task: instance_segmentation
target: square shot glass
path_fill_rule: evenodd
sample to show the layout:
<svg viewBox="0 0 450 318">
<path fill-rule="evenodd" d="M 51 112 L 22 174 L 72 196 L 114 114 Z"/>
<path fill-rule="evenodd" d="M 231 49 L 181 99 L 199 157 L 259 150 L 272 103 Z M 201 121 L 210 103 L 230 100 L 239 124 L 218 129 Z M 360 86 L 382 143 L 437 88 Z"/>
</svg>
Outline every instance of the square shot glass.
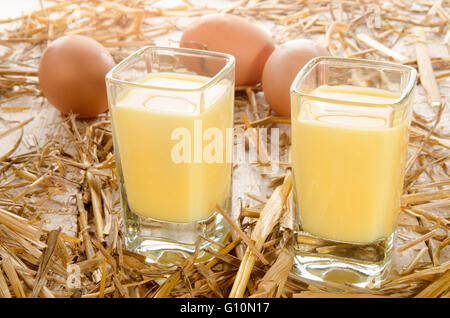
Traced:
<svg viewBox="0 0 450 318">
<path fill-rule="evenodd" d="M 230 206 L 232 163 L 229 154 L 232 150 L 235 64 L 234 57 L 230 55 L 202 50 L 162 47 L 144 47 L 126 58 L 113 68 L 106 76 L 109 109 L 111 114 L 115 155 L 125 229 L 125 244 L 127 249 L 146 256 L 147 261 L 165 265 L 179 264 L 198 249 L 197 262 L 206 260 L 211 256 L 204 249 L 216 249 L 229 233 L 229 227 L 222 214 L 216 210 L 218 205 L 227 213 Z"/>
<path fill-rule="evenodd" d="M 292 153 L 293 187 L 297 229 L 295 237 L 295 250 L 294 273 L 307 280 L 318 282 L 332 289 L 341 284 L 349 284 L 360 287 L 375 286 L 387 277 L 391 267 L 397 217 L 400 210 L 405 165 L 407 156 L 408 134 L 412 110 L 411 97 L 416 83 L 417 71 L 412 67 L 379 61 L 330 57 L 318 57 L 307 63 L 297 75 L 291 87 Z"/>
</svg>

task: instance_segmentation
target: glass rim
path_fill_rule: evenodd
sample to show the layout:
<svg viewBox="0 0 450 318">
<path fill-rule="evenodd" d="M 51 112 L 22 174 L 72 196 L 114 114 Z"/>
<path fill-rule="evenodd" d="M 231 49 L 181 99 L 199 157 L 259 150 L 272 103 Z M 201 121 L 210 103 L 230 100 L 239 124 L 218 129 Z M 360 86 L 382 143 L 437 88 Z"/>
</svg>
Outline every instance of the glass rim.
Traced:
<svg viewBox="0 0 450 318">
<path fill-rule="evenodd" d="M 146 46 L 132 53 L 117 64 L 105 75 L 105 80 L 112 83 L 119 84 L 131 87 L 171 91 L 188 92 L 198 92 L 204 90 L 217 82 L 219 78 L 231 68 L 235 64 L 235 60 L 234 56 L 226 53 L 204 50 L 199 49 L 183 48 L 160 46 Z M 190 53 L 194 55 L 203 56 L 220 57 L 227 60 L 226 64 L 213 76 L 199 87 L 191 88 L 176 88 L 151 85 L 119 79 L 113 76 L 114 73 L 124 67 L 125 64 L 130 60 L 142 54 L 146 51 L 150 51 L 151 50 L 159 50 L 172 51 L 182 53 Z"/>
<path fill-rule="evenodd" d="M 309 62 L 304 65 L 302 69 L 298 72 L 291 85 L 290 92 L 302 96 L 316 100 L 330 103 L 334 103 L 338 102 L 342 103 L 343 99 L 335 99 L 312 95 L 301 91 L 297 89 L 298 84 L 307 74 L 313 67 L 323 61 L 347 63 L 350 67 L 350 63 L 358 63 L 362 66 L 366 65 L 371 67 L 378 66 L 382 66 L 393 71 L 406 71 L 410 73 L 410 77 L 406 86 L 402 91 L 401 95 L 394 102 L 374 103 L 364 102 L 364 103 L 345 100 L 348 105 L 375 107 L 383 107 L 392 106 L 397 108 L 405 105 L 404 101 L 409 98 L 415 86 L 417 79 L 417 71 L 414 67 L 407 65 L 384 61 L 371 60 L 367 59 L 349 58 L 326 56 L 320 56 L 311 59 Z"/>
</svg>

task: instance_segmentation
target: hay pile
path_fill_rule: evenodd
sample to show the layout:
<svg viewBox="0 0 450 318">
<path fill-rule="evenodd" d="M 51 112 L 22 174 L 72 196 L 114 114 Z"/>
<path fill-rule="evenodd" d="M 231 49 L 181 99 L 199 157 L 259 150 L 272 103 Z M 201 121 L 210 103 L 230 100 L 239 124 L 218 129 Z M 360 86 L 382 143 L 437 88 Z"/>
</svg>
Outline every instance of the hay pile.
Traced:
<svg viewBox="0 0 450 318">
<path fill-rule="evenodd" d="M 305 0 L 301 1 L 247 0 L 223 3 L 217 8 L 186 0 L 177 2 L 169 7 L 161 1 L 87 1 L 70 0 L 46 2 L 39 9 L 18 17 L 0 21 L 5 30 L 0 36 L 0 111 L 2 151 L 0 155 L 0 297 L 337 297 L 450 297 L 449 219 L 450 193 L 449 185 L 450 123 L 446 104 L 450 95 L 449 41 L 450 5 L 448 1 L 395 1 Z M 229 220 L 235 233 L 209 263 L 195 264 L 195 255 L 179 267 L 167 268 L 146 264 L 144 258 L 124 249 L 110 122 L 107 113 L 92 121 L 80 121 L 70 116 L 47 122 L 41 118 L 43 114 L 52 112 L 39 90 L 37 71 L 40 54 L 49 42 L 65 34 L 82 34 L 91 36 L 108 48 L 117 62 L 144 45 L 159 44 L 162 35 L 168 37 L 171 45 L 176 45 L 177 35 L 189 19 L 217 11 L 238 14 L 268 26 L 277 44 L 299 37 L 318 39 L 335 56 L 364 58 L 393 61 L 415 66 L 420 73 L 410 137 L 410 149 L 396 253 L 410 253 L 409 261 L 379 288 L 363 289 L 342 285 L 337 293 L 326 292 L 291 275 L 292 254 L 286 246 L 293 230 L 284 226 L 283 219 L 291 210 L 286 204 L 292 185 L 288 162 L 274 162 L 283 168 L 280 175 L 269 180 L 269 197 L 262 193 L 238 193 L 242 197 L 251 198 L 254 204 L 241 204 L 238 217 Z M 290 119 L 276 116 L 264 101 L 260 86 L 236 88 L 235 126 L 247 130 L 249 139 L 257 137 L 257 128 L 277 125 L 289 128 Z M 258 160 L 254 165 L 263 172 L 267 151 L 264 146 L 258 148 Z M 290 146 L 288 133 L 281 136 L 286 149 Z M 42 131 L 40 121 L 52 125 Z"/>
</svg>

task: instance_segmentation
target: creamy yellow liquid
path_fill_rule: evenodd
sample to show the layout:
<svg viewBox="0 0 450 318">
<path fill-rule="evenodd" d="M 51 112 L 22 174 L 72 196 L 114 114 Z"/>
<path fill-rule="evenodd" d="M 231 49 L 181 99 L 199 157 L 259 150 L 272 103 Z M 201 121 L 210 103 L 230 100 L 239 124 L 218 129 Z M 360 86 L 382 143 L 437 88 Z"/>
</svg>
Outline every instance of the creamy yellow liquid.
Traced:
<svg viewBox="0 0 450 318">
<path fill-rule="evenodd" d="M 208 218 L 216 209 L 216 204 L 222 205 L 226 199 L 229 191 L 231 174 L 231 163 L 226 161 L 207 163 L 203 161 L 194 164 L 194 120 L 201 120 L 203 131 L 211 127 L 219 128 L 225 138 L 225 129 L 233 127 L 233 87 L 231 81 L 223 80 L 204 90 L 204 95 L 196 93 L 166 91 L 137 88 L 129 89 L 121 94 L 112 108 L 113 125 L 121 163 L 128 203 L 134 213 L 154 219 L 175 222 L 189 222 Z M 184 74 L 154 73 L 143 79 L 141 83 L 153 86 L 176 88 L 199 88 L 210 78 Z M 172 149 L 181 139 L 172 139 L 172 132 L 178 128 L 186 128 L 190 133 L 192 145 L 192 162 L 173 162 Z M 225 147 L 232 147 L 223 140 L 223 153 L 225 157 Z M 203 148 L 208 145 L 208 141 L 203 141 Z"/>
<path fill-rule="evenodd" d="M 391 115 L 390 107 L 357 107 L 366 103 L 391 103 L 400 96 L 383 90 L 362 88 L 347 86 L 320 86 L 310 95 L 353 101 L 355 105 L 346 105 L 345 100 L 341 103 L 325 103 L 321 101 L 306 98 L 302 100 L 303 106 L 298 116 L 292 120 L 292 161 L 294 172 L 296 193 L 302 227 L 305 231 L 320 237 L 338 241 L 358 243 L 367 243 L 390 236 L 394 231 L 399 210 L 408 136 L 408 126 L 407 121 Z"/>
</svg>

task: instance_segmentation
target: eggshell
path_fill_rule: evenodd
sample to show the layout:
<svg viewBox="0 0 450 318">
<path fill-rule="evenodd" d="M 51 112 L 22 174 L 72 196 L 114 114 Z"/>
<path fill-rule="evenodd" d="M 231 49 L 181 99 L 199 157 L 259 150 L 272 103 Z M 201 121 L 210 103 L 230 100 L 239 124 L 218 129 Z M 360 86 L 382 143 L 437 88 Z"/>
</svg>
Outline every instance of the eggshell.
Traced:
<svg viewBox="0 0 450 318">
<path fill-rule="evenodd" d="M 114 60 L 110 53 L 100 43 L 89 37 L 77 35 L 59 37 L 46 48 L 40 60 L 38 74 L 40 87 L 44 95 L 52 105 L 58 109 L 64 114 L 72 113 L 77 114 L 79 118 L 88 118 L 93 117 L 107 110 L 107 99 L 105 79 L 106 74 L 115 64 Z"/>
<path fill-rule="evenodd" d="M 289 117 L 291 113 L 290 96 L 290 87 L 297 74 L 308 61 L 317 56 L 329 56 L 330 54 L 327 50 L 313 41 L 305 39 L 298 39 L 289 41 L 276 48 L 267 61 L 263 70 L 262 83 L 264 94 L 266 100 L 274 111 L 280 115 Z"/>
<path fill-rule="evenodd" d="M 236 85 L 254 85 L 261 81 L 262 74 L 265 63 L 275 48 L 275 44 L 270 36 L 264 29 L 244 18 L 235 15 L 218 13 L 204 16 L 198 19 L 186 27 L 180 39 L 180 46 L 188 48 L 202 49 L 230 54 L 235 57 L 235 81 Z"/>
</svg>

